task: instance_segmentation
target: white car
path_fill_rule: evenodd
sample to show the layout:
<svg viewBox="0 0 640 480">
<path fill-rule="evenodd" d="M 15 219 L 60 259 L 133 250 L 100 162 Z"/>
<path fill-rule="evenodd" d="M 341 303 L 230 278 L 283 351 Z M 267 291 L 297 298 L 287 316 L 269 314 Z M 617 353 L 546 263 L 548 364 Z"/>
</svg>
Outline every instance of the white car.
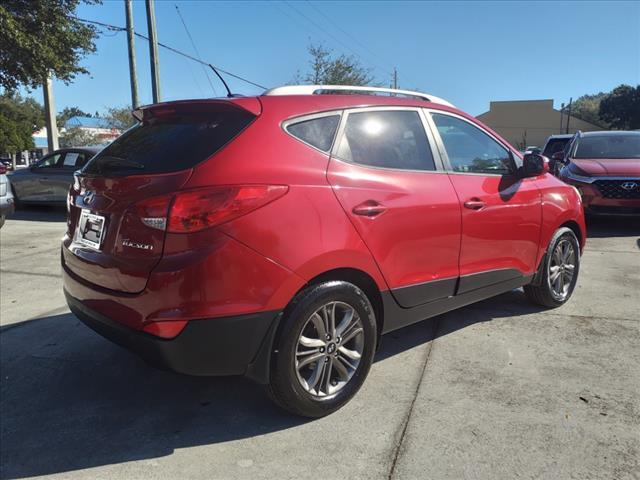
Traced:
<svg viewBox="0 0 640 480">
<path fill-rule="evenodd" d="M 10 184 L 6 174 L 7 169 L 4 165 L 0 165 L 0 229 L 4 224 L 6 216 L 14 212 L 15 204 Z"/>
</svg>

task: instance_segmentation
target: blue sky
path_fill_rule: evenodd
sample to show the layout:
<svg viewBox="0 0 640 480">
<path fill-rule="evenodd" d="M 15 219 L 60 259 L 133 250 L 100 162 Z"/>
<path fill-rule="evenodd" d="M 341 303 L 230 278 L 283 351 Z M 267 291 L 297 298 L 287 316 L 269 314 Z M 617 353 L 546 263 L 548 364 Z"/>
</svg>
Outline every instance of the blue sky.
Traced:
<svg viewBox="0 0 640 480">
<path fill-rule="evenodd" d="M 486 111 L 491 100 L 554 99 L 557 105 L 584 94 L 610 90 L 621 83 L 640 84 L 640 2 L 384 2 L 333 2 L 309 1 L 232 2 L 156 0 L 158 39 L 190 54 L 195 53 L 175 8 L 177 4 L 203 59 L 268 87 L 289 83 L 298 70 L 305 70 L 308 61 L 307 46 L 310 42 L 322 42 L 337 53 L 356 54 L 364 65 L 371 67 L 379 83 L 389 83 L 393 67 L 397 67 L 400 87 L 428 92 L 447 99 L 469 113 L 476 115 Z M 56 107 L 77 106 L 89 112 L 130 103 L 130 95 L 125 33 L 108 33 L 97 40 L 97 52 L 83 61 L 92 74 L 80 76 L 70 85 L 55 81 Z M 210 76 L 216 92 L 211 87 L 201 66 L 160 48 L 160 69 L 163 100 L 206 97 L 224 94 L 221 84 Z M 121 26 L 125 25 L 123 0 L 105 0 L 102 5 L 80 6 L 77 16 Z M 140 97 L 143 103 L 151 103 L 148 45 L 144 39 L 136 39 Z M 134 18 L 136 31 L 147 34 L 144 1 L 134 1 Z M 228 79 L 233 91 L 245 94 L 256 94 L 260 90 L 232 79 Z M 35 90 L 32 95 L 41 100 L 41 92 Z"/>
</svg>

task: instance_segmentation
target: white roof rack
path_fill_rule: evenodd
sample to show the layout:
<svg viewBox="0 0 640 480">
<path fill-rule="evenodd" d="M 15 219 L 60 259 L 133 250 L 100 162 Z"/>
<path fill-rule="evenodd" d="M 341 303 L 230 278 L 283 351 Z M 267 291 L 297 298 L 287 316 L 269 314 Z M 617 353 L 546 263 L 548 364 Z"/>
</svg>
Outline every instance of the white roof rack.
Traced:
<svg viewBox="0 0 640 480">
<path fill-rule="evenodd" d="M 397 89 L 374 87 L 339 85 L 292 85 L 279 87 L 266 90 L 262 95 L 271 96 L 294 95 L 309 95 L 343 91 L 348 92 L 361 92 L 364 94 L 388 94 L 392 96 L 398 96 L 419 98 L 427 101 L 444 105 L 455 108 L 451 103 L 441 98 L 428 94 L 416 91 L 403 90 Z"/>
</svg>

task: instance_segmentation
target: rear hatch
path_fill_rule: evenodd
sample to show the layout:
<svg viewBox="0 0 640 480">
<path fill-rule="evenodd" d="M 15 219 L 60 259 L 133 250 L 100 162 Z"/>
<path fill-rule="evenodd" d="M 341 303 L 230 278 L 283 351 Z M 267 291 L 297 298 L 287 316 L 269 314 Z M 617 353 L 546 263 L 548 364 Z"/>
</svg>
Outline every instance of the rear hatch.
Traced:
<svg viewBox="0 0 640 480">
<path fill-rule="evenodd" d="M 256 98 L 233 100 L 215 100 L 195 102 L 175 102 L 155 105 L 138 110 L 134 114 L 140 122 L 122 135 L 93 158 L 81 171 L 77 172 L 68 199 L 69 208 L 68 231 L 64 241 L 63 257 L 66 268 L 85 281 L 101 287 L 122 292 L 137 293 L 144 289 L 152 270 L 162 256 L 165 233 L 162 217 L 166 217 L 174 193 L 186 183 L 196 165 L 210 158 L 240 133 L 260 114 L 260 104 Z"/>
</svg>

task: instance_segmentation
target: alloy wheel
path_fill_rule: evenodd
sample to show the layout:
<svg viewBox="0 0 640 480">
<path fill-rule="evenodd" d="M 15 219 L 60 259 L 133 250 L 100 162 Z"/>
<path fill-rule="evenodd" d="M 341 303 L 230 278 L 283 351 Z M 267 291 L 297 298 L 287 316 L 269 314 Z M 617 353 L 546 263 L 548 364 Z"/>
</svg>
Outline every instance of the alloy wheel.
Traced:
<svg viewBox="0 0 640 480">
<path fill-rule="evenodd" d="M 557 300 L 562 301 L 568 296 L 575 273 L 576 253 L 574 246 L 568 239 L 562 239 L 556 246 L 552 254 L 551 260 L 549 264 L 549 269 L 548 276 L 550 289 L 552 294 Z"/>
<path fill-rule="evenodd" d="M 349 304 L 337 301 L 333 301 L 323 305 L 310 316 L 303 327 L 297 342 L 295 360 L 295 367 L 298 379 L 302 387 L 310 394 L 316 397 L 324 397 L 332 395 L 344 388 L 354 375 L 360 363 L 364 347 L 364 331 L 362 322 L 356 310 Z"/>
</svg>

